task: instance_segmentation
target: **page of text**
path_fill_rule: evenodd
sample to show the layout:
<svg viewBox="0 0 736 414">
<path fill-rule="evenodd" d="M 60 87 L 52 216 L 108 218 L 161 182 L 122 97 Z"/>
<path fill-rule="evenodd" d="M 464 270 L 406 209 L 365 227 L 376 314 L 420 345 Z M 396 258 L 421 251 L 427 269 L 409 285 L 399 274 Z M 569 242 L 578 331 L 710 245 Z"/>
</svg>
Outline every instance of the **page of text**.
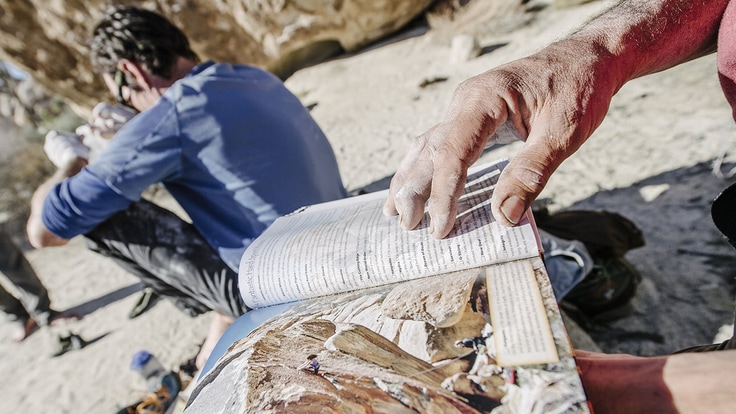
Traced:
<svg viewBox="0 0 736 414">
<path fill-rule="evenodd" d="M 487 267 L 486 271 L 488 294 L 497 363 L 501 366 L 516 366 L 556 362 L 558 357 L 538 283 L 530 260 L 519 260 Z"/>
<path fill-rule="evenodd" d="M 500 172 L 497 164 L 469 177 L 465 192 L 460 199 L 458 217 L 455 227 L 449 236 L 441 240 L 434 239 L 429 233 L 427 216 L 414 231 L 401 230 L 398 217 L 385 217 L 381 210 L 388 192 L 375 193 L 310 207 L 298 213 L 279 219 L 247 249 L 241 262 L 240 273 L 240 288 L 247 305 L 253 308 L 370 287 L 538 255 L 537 233 L 527 218 L 518 226 L 510 228 L 497 224 L 491 215 L 490 195 Z"/>
</svg>

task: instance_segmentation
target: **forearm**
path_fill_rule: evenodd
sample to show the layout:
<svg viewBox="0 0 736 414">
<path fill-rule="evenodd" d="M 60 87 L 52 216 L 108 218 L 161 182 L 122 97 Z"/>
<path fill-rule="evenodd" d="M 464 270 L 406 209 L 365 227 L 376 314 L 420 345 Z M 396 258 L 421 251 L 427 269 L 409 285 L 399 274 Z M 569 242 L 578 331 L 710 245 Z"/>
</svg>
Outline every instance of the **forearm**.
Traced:
<svg viewBox="0 0 736 414">
<path fill-rule="evenodd" d="M 657 412 L 662 413 L 733 413 L 734 401 L 733 391 L 736 387 L 736 350 L 701 353 L 687 353 L 655 357 L 636 357 L 628 355 L 614 355 L 591 353 L 578 351 L 577 363 L 580 368 L 585 390 L 597 414 L 618 413 L 632 414 Z"/>
<path fill-rule="evenodd" d="M 736 350 L 684 354 L 668 355 L 663 374 L 664 381 L 673 397 L 674 404 L 680 413 L 732 413 L 736 404 L 736 396 L 734 392 L 736 388 Z"/>
<path fill-rule="evenodd" d="M 48 179 L 37 188 L 33 195 L 31 200 L 30 213 L 27 225 L 27 233 L 30 244 L 37 248 L 52 246 L 56 246 L 66 244 L 68 240 L 60 238 L 47 230 L 42 221 L 42 214 L 44 201 L 49 192 L 58 184 L 67 178 L 75 175 L 81 171 L 87 164 L 87 160 L 80 158 L 76 158 L 64 167 L 59 169 Z"/>
<path fill-rule="evenodd" d="M 568 41 L 585 43 L 589 49 L 607 56 L 607 72 L 614 76 L 619 87 L 631 79 L 662 70 L 715 51 L 718 29 L 722 15 L 729 1 L 725 0 L 624 0 L 591 21 L 569 37 Z"/>
</svg>

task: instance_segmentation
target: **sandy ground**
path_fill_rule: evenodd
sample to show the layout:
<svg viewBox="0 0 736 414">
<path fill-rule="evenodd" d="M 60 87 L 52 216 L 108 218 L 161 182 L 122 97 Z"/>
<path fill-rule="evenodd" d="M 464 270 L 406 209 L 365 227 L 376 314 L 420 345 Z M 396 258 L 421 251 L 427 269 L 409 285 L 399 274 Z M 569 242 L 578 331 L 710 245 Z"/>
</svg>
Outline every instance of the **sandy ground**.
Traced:
<svg viewBox="0 0 736 414">
<path fill-rule="evenodd" d="M 647 245 L 627 255 L 645 277 L 634 302 L 635 314 L 611 324 L 592 327 L 589 332 L 603 350 L 646 355 L 662 354 L 690 345 L 711 341 L 721 326 L 732 322 L 734 284 L 734 252 L 723 240 L 709 219 L 709 203 L 730 180 L 713 174 L 713 162 L 725 154 L 723 173 L 733 167 L 733 120 L 718 85 L 713 55 L 665 72 L 631 82 L 615 97 L 607 120 L 583 148 L 557 171 L 542 196 L 550 201 L 552 209 L 577 208 L 614 210 L 630 218 L 643 230 Z M 568 9 L 546 8 L 528 23 L 509 30 L 506 26 L 487 22 L 482 13 L 429 32 L 418 29 L 403 38 L 382 44 L 363 52 L 299 71 L 287 80 L 287 86 L 308 105 L 315 105 L 312 113 L 331 140 L 337 154 L 345 184 L 351 190 L 384 187 L 414 137 L 440 120 L 457 83 L 496 65 L 527 54 L 560 37 L 610 3 L 599 1 Z M 111 413 L 144 394 L 144 384 L 128 367 L 132 354 L 146 348 L 172 369 L 195 355 L 205 335 L 210 315 L 190 319 L 164 300 L 136 320 L 126 318 L 141 289 L 136 279 L 103 258 L 86 251 L 82 240 L 76 239 L 65 247 L 28 251 L 27 256 L 50 291 L 54 308 L 78 312 L 84 319 L 65 328 L 43 329 L 18 345 L 7 341 L 13 325 L 0 320 L 0 391 L 0 413 Z M 473 34 L 488 53 L 461 63 L 451 63 L 451 37 L 463 33 Z M 93 342 L 83 349 L 52 358 L 54 336 L 70 330 Z M 514 156 L 519 143 L 488 151 L 483 160 Z"/>
</svg>

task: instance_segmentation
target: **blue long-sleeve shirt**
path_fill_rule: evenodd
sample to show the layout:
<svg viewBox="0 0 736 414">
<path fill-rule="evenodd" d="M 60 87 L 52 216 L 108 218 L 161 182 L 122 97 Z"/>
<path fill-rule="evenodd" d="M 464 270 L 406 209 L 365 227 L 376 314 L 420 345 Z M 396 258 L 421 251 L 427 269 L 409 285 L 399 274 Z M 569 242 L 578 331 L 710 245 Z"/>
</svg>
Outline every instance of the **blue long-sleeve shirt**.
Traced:
<svg viewBox="0 0 736 414">
<path fill-rule="evenodd" d="M 161 182 L 189 215 L 194 225 L 233 270 L 237 271 L 243 250 L 276 218 L 300 207 L 346 196 L 332 148 L 321 130 L 300 102 L 275 76 L 254 67 L 207 62 L 195 67 L 191 73 L 171 86 L 154 106 L 134 117 L 119 131 L 106 149 L 92 164 L 54 188 L 46 199 L 43 210 L 43 223 L 53 234 L 66 239 L 87 232 L 140 197 L 142 192 L 152 184 Z"/>
</svg>

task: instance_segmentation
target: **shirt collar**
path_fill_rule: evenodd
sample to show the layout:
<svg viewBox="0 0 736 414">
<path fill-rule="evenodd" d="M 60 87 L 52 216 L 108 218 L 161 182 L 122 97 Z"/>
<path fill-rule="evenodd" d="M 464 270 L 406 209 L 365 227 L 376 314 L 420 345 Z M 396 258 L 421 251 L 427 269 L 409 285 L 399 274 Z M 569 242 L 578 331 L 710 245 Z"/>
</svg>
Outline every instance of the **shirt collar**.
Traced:
<svg viewBox="0 0 736 414">
<path fill-rule="evenodd" d="M 209 60 L 195 66 L 186 76 L 187 77 L 196 75 L 215 65 L 215 63 L 213 60 Z"/>
</svg>

